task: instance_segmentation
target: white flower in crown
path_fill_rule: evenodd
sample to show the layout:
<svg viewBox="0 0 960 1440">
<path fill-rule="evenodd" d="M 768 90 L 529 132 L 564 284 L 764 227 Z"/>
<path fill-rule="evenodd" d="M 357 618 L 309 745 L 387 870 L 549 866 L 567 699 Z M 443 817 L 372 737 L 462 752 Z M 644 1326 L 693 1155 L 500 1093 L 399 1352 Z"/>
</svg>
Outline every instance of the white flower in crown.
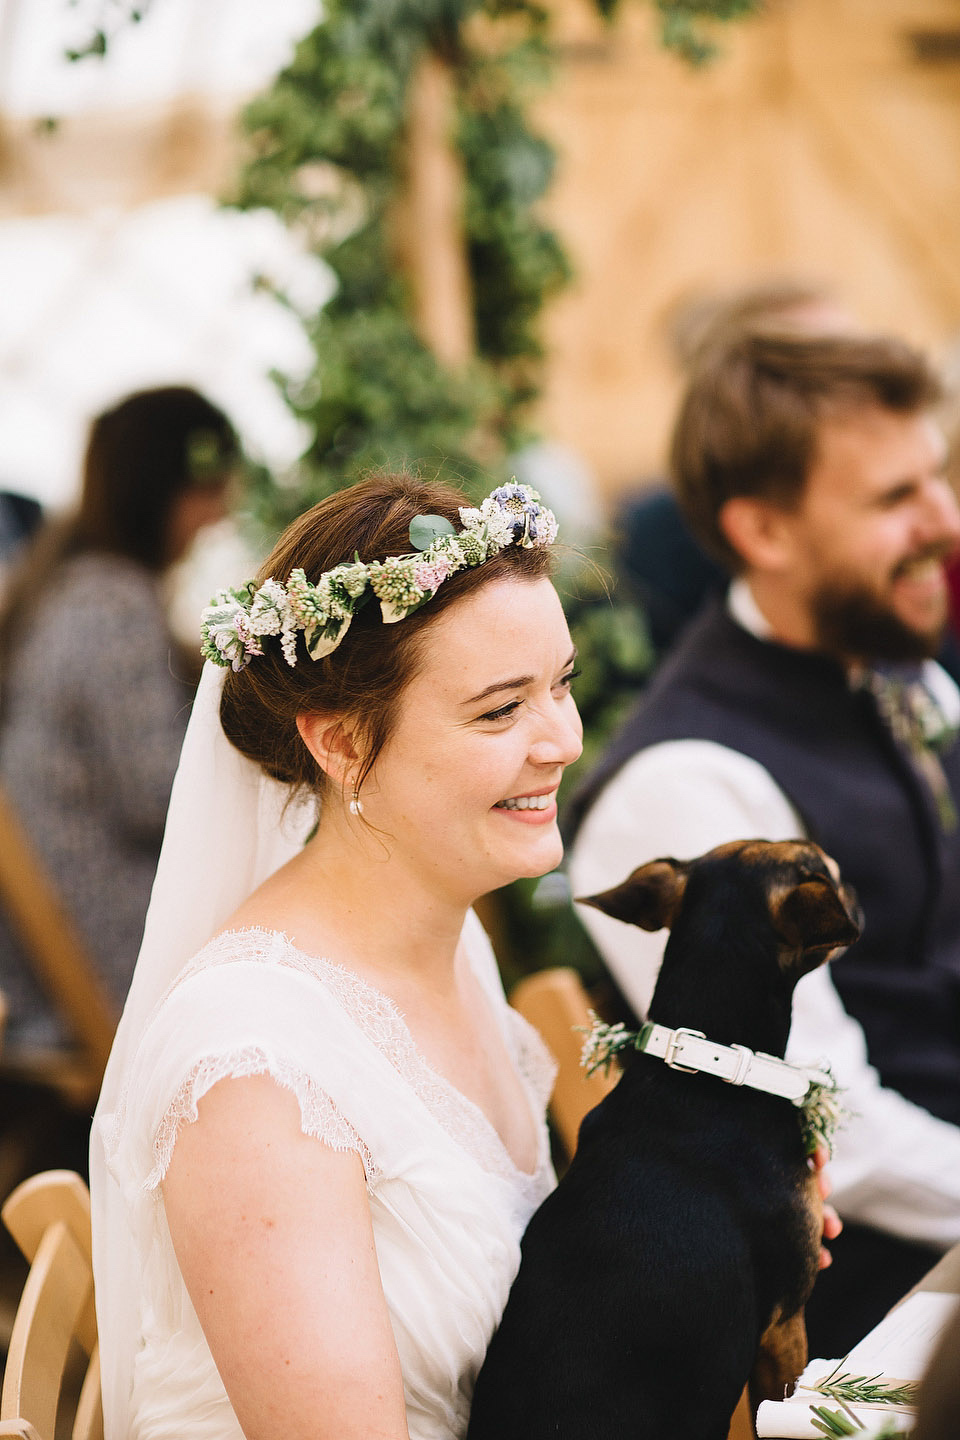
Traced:
<svg viewBox="0 0 960 1440">
<path fill-rule="evenodd" d="M 253 656 L 262 655 L 263 651 L 251 630 L 246 603 L 249 591 L 220 590 L 215 596 L 213 604 L 204 610 L 201 617 L 201 653 L 207 658 L 222 666 L 229 666 L 236 671 L 241 670 Z"/>
<path fill-rule="evenodd" d="M 421 557 L 423 561 L 437 561 L 442 560 L 448 567 L 447 577 L 466 566 L 466 561 L 462 547 L 460 543 L 462 536 L 452 534 L 442 536 L 435 540 Z"/>
<path fill-rule="evenodd" d="M 483 518 L 485 522 L 491 550 L 496 551 L 507 547 L 512 543 L 515 533 L 515 522 L 510 513 L 499 507 L 492 505 L 488 500 L 483 503 L 489 508 Z"/>
<path fill-rule="evenodd" d="M 288 598 L 285 588 L 270 576 L 263 584 L 256 593 L 250 606 L 249 616 L 251 632 L 256 635 L 275 635 L 281 633 L 287 616 Z"/>
</svg>

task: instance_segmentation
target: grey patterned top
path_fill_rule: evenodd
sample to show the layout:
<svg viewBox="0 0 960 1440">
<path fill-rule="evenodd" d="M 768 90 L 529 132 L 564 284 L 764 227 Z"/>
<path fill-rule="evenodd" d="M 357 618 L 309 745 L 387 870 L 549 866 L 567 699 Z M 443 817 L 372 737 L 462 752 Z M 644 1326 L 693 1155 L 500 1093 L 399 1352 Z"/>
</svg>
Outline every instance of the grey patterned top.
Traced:
<svg viewBox="0 0 960 1440">
<path fill-rule="evenodd" d="M 161 840 L 167 804 L 193 691 L 173 674 L 171 641 L 156 577 L 132 560 L 101 554 L 84 554 L 65 561 L 26 623 L 2 679 L 3 713 L 0 734 L 0 780 L 119 1006 L 123 1002 L 135 962 Z M 63 1030 L 28 969 L 6 918 L 0 914 L 0 983 L 9 1007 L 5 1049 L 63 1043 Z"/>
</svg>

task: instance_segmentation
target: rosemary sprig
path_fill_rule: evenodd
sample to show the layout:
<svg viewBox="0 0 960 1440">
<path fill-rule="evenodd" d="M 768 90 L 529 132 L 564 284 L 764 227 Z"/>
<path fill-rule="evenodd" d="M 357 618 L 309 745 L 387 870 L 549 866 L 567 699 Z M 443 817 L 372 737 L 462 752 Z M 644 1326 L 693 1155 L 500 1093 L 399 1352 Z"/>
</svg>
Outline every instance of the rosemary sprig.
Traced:
<svg viewBox="0 0 960 1440">
<path fill-rule="evenodd" d="M 915 1403 L 918 1387 L 915 1383 L 905 1382 L 898 1386 L 892 1386 L 882 1381 L 879 1374 L 871 1377 L 854 1375 L 842 1370 L 843 1360 L 833 1370 L 809 1388 L 837 1401 L 866 1404 L 888 1404 L 898 1406 L 910 1406 Z"/>
</svg>

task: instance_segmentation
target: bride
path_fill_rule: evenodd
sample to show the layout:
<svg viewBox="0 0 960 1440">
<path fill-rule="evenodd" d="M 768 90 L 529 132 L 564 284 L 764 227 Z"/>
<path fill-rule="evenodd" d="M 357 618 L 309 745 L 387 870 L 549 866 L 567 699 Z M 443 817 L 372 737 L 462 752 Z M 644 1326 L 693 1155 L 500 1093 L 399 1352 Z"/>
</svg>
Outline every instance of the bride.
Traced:
<svg viewBox="0 0 960 1440">
<path fill-rule="evenodd" d="M 579 755 L 581 727 L 571 694 L 574 650 L 549 573 L 555 519 L 526 486 L 501 486 L 475 511 L 444 486 L 389 476 L 364 482 L 319 504 L 291 526 L 250 588 L 220 594 L 204 619 L 207 666 L 184 747 L 141 955 L 97 1110 L 91 1154 L 95 1268 L 107 1439 L 452 1440 L 465 1432 L 473 1380 L 507 1297 L 526 1220 L 553 1184 L 543 1116 L 552 1068 L 536 1037 L 505 1002 L 490 947 L 470 905 L 485 892 L 559 864 L 556 793 L 564 768 Z"/>
</svg>

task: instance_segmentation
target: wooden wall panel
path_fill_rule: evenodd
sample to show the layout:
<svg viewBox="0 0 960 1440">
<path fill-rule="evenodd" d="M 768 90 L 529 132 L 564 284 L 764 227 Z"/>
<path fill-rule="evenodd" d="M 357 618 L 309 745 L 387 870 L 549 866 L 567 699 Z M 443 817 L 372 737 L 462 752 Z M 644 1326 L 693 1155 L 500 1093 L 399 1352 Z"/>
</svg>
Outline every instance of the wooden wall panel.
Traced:
<svg viewBox="0 0 960 1440">
<path fill-rule="evenodd" d="M 792 273 L 828 281 L 864 324 L 898 331 L 941 352 L 960 331 L 960 60 L 921 64 L 910 42 L 909 31 L 960 31 L 957 0 L 778 0 L 764 16 L 723 35 L 723 55 L 706 72 L 691 72 L 658 49 L 646 9 L 625 1 L 618 24 L 606 31 L 580 0 L 554 0 L 562 53 L 556 85 L 540 104 L 538 119 L 561 152 L 558 176 L 546 209 L 569 245 L 578 272 L 575 286 L 553 306 L 546 320 L 550 364 L 538 421 L 550 438 L 573 447 L 593 468 L 604 491 L 616 491 L 660 466 L 678 384 L 665 333 L 665 319 L 680 300 L 774 274 Z"/>
</svg>

